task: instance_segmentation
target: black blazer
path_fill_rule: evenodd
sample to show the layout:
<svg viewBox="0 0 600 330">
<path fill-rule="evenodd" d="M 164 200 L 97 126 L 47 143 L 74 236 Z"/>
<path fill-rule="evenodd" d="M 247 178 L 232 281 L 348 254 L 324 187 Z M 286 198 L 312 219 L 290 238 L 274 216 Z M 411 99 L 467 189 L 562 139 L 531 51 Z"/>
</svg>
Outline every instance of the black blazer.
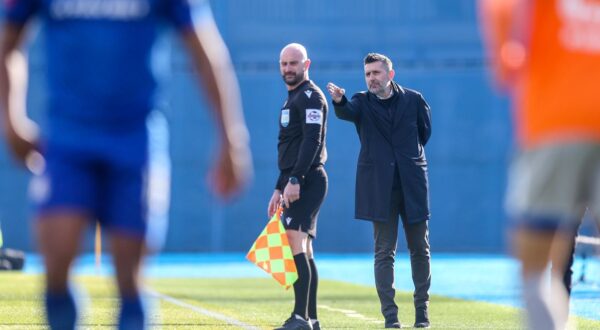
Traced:
<svg viewBox="0 0 600 330">
<path fill-rule="evenodd" d="M 340 103 L 333 102 L 336 116 L 343 120 L 351 121 L 355 124 L 361 145 L 357 167 L 355 201 L 355 218 L 374 221 L 386 221 L 390 218 L 391 206 L 391 194 L 394 177 L 394 169 L 398 169 L 404 199 L 406 220 L 409 224 L 429 219 L 430 215 L 429 209 L 428 176 L 427 162 L 424 148 L 431 134 L 431 121 L 430 108 L 420 93 L 400 86 L 393 81 L 394 95 L 388 110 L 375 94 L 368 92 L 361 92 L 354 95 L 349 102 L 344 96 Z"/>
</svg>

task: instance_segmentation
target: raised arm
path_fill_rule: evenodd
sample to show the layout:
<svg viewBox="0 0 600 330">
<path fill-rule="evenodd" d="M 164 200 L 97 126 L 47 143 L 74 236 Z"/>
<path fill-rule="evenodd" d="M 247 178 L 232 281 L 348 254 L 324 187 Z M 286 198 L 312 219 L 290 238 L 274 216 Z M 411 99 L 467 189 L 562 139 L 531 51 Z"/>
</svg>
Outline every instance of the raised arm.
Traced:
<svg viewBox="0 0 600 330">
<path fill-rule="evenodd" d="M 335 114 L 337 118 L 353 122 L 357 122 L 359 115 L 359 111 L 355 104 L 357 100 L 353 100 L 349 102 L 345 96 L 345 89 L 342 88 L 330 82 L 327 85 L 327 89 L 331 96 Z"/>
<path fill-rule="evenodd" d="M 9 23 L 4 23 L 0 30 L 0 116 L 3 132 L 9 147 L 14 155 L 20 163 L 25 164 L 28 157 L 36 150 L 38 131 L 37 125 L 28 118 L 26 112 L 26 106 L 27 64 L 24 56 L 19 47 L 23 35 L 24 25 Z"/>
<path fill-rule="evenodd" d="M 213 19 L 204 18 L 194 29 L 183 30 L 182 36 L 195 66 L 199 71 L 201 80 L 215 115 L 219 133 L 220 141 L 219 157 L 216 161 L 211 172 L 212 181 L 215 192 L 224 197 L 228 197 L 239 190 L 252 174 L 250 150 L 248 146 L 249 142 L 249 135 L 243 118 L 240 93 L 237 79 L 233 68 L 228 50 Z"/>
</svg>

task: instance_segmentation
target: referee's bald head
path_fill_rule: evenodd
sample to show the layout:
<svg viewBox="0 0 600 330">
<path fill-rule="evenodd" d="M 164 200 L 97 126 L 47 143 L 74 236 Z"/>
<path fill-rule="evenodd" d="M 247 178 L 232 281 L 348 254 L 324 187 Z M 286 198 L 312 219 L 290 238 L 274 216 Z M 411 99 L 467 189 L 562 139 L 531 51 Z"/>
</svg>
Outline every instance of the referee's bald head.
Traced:
<svg viewBox="0 0 600 330">
<path fill-rule="evenodd" d="M 289 53 L 301 54 L 301 60 L 305 62 L 308 58 L 306 48 L 302 45 L 298 43 L 291 43 L 287 45 L 281 50 L 280 57 L 281 58 L 284 54 Z"/>
</svg>

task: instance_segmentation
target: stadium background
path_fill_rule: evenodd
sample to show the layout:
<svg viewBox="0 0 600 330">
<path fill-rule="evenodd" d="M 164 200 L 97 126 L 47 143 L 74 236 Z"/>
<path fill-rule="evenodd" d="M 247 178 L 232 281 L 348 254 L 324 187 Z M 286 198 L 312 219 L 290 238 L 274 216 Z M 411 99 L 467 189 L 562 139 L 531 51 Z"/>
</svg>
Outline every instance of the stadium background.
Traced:
<svg viewBox="0 0 600 330">
<path fill-rule="evenodd" d="M 165 252 L 217 252 L 246 251 L 266 221 L 266 208 L 278 173 L 276 167 L 276 148 L 278 111 L 287 94 L 278 70 L 279 50 L 288 42 L 299 42 L 305 45 L 313 62 L 309 76 L 322 88 L 330 80 L 346 88 L 348 95 L 364 89 L 362 59 L 367 52 L 375 51 L 389 55 L 394 62 L 397 83 L 421 91 L 431 106 L 433 135 L 426 149 L 429 162 L 432 219 L 430 223 L 432 252 L 504 252 L 505 217 L 502 204 L 507 168 L 512 146 L 507 100 L 498 97 L 490 87 L 485 57 L 477 25 L 476 0 L 379 0 L 212 0 L 211 4 L 215 18 L 229 47 L 240 82 L 246 119 L 250 130 L 255 172 L 253 183 L 234 203 L 226 205 L 215 199 L 207 189 L 205 178 L 214 146 L 214 134 L 210 115 L 197 91 L 192 71 L 176 40 L 164 39 L 163 50 L 171 53 L 168 61 L 174 72 L 164 85 L 164 93 L 171 105 L 164 111 L 171 129 L 172 187 L 170 222 Z M 340 121 L 331 113 L 329 118 L 327 142 L 330 189 L 319 219 L 319 237 L 314 245 L 319 252 L 367 252 L 372 250 L 372 231 L 370 223 L 354 220 L 354 181 L 358 142 L 353 125 Z M 28 174 L 14 165 L 3 142 L 0 146 L 0 218 L 5 246 L 30 251 L 35 248 L 30 232 L 31 207 L 27 199 Z M 32 40 L 30 55 L 30 112 L 35 119 L 42 119 L 39 109 L 45 97 L 40 72 L 44 65 L 38 50 L 44 40 L 38 36 Z"/>
</svg>

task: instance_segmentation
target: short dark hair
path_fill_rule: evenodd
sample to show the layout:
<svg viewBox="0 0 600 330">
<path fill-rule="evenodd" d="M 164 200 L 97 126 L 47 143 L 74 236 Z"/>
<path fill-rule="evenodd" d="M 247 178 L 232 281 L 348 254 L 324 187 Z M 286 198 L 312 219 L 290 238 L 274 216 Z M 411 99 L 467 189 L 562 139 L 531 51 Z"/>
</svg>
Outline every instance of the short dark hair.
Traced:
<svg viewBox="0 0 600 330">
<path fill-rule="evenodd" d="M 370 63 L 379 62 L 383 63 L 386 68 L 388 72 L 392 70 L 393 66 L 392 61 L 386 56 L 382 54 L 376 53 L 369 53 L 365 56 L 364 61 L 365 65 Z"/>
</svg>

